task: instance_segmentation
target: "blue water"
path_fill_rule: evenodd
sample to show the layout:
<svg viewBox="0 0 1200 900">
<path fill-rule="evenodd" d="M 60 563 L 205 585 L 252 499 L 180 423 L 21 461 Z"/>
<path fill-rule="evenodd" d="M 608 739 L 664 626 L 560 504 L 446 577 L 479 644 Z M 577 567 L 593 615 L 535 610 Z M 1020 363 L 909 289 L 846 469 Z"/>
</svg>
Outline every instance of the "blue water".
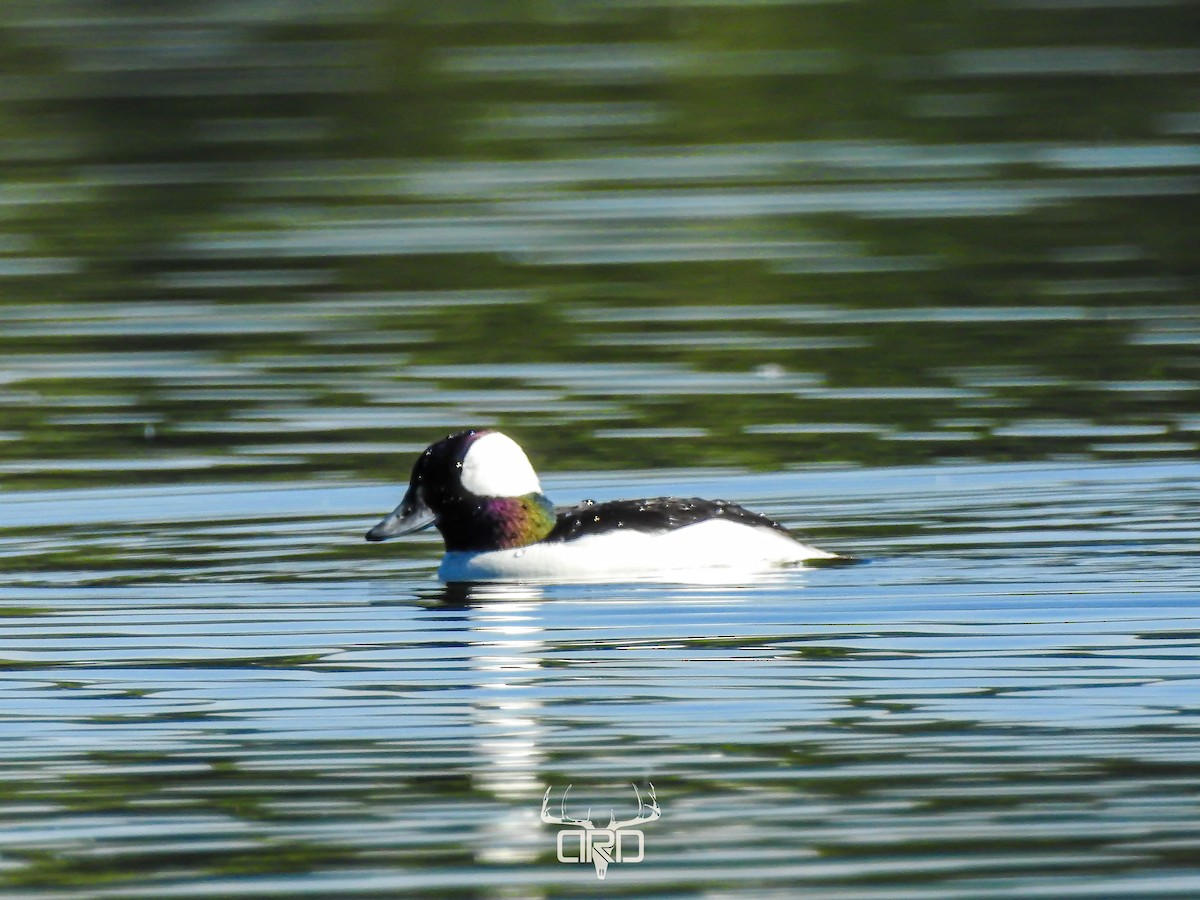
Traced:
<svg viewBox="0 0 1200 900">
<path fill-rule="evenodd" d="M 739 585 L 441 586 L 432 579 L 439 551 L 434 538 L 367 546 L 360 534 L 394 497 L 394 487 L 369 485 L 35 492 L 6 507 L 2 553 L 27 565 L 6 580 L 1 754 L 7 787 L 0 852 L 22 896 L 75 896 L 61 881 L 78 873 L 88 896 L 391 896 L 399 893 L 591 893 L 599 888 L 593 867 L 555 859 L 555 827 L 537 822 L 544 790 L 572 787 L 569 813 L 635 814 L 632 785 L 654 784 L 663 816 L 645 826 L 645 861 L 611 865 L 603 886 L 621 893 L 734 891 L 752 896 L 802 889 L 820 896 L 1187 896 L 1200 890 L 1200 676 L 1195 464 L 945 466 L 774 474 L 608 475 L 591 495 L 695 493 L 736 497 L 813 532 L 839 531 L 831 546 L 863 555 L 860 565 L 784 572 Z M 43 574 L 35 561 L 64 547 L 86 548 L 94 562 Z M 547 479 L 552 494 L 570 500 L 589 478 L 584 474 Z"/>
</svg>

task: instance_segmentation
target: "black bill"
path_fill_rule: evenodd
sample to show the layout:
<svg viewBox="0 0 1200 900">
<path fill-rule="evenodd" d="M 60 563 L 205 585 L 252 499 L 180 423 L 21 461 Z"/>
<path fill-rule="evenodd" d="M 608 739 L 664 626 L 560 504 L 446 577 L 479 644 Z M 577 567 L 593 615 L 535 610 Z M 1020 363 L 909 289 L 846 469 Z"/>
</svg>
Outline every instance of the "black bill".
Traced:
<svg viewBox="0 0 1200 900">
<path fill-rule="evenodd" d="M 397 508 L 369 531 L 365 534 L 368 541 L 381 541 L 394 537 L 415 533 L 434 524 L 436 517 L 432 510 L 425 504 L 419 492 L 410 490 Z"/>
</svg>

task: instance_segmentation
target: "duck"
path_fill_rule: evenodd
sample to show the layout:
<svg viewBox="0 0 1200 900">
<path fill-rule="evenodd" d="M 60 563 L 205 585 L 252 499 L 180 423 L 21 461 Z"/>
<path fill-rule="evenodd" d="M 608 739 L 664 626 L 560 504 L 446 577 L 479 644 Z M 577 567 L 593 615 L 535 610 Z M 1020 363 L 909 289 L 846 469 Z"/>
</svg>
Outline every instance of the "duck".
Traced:
<svg viewBox="0 0 1200 900">
<path fill-rule="evenodd" d="M 427 447 L 415 461 L 406 493 L 397 507 L 366 533 L 366 541 L 378 542 L 435 527 L 444 539 L 445 553 L 436 575 L 444 582 L 533 581 L 538 582 L 612 580 L 625 577 L 679 575 L 688 571 L 719 569 L 758 570 L 798 566 L 820 560 L 836 561 L 849 559 L 802 543 L 777 521 L 725 500 L 669 497 L 601 502 L 586 500 L 576 506 L 559 509 L 546 497 L 534 468 L 520 445 L 502 432 L 490 429 L 473 429 L 451 434 Z"/>
</svg>

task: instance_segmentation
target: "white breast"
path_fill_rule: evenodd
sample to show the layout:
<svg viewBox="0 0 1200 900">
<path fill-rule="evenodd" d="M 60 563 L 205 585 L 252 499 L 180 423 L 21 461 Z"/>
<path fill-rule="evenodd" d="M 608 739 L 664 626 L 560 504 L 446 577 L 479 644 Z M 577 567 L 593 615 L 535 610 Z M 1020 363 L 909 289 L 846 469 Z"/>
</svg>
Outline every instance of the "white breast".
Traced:
<svg viewBox="0 0 1200 900">
<path fill-rule="evenodd" d="M 623 530 L 585 536 L 569 542 L 541 543 L 522 548 L 475 553 L 461 552 L 447 553 L 437 574 L 444 581 L 580 581 L 612 580 L 625 576 L 669 574 L 686 581 L 688 571 L 702 572 L 725 568 L 752 571 L 799 564 L 807 560 L 832 558 L 836 555 L 800 543 L 774 529 L 750 526 L 715 518 L 657 535 Z"/>
</svg>

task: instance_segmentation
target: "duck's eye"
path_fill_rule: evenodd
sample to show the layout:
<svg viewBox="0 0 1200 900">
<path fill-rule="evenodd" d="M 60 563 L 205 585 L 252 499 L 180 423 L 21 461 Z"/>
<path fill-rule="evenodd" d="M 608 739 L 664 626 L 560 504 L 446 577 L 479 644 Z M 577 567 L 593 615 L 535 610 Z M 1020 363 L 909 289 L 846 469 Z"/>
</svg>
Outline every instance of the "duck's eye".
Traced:
<svg viewBox="0 0 1200 900">
<path fill-rule="evenodd" d="M 458 460 L 455 464 L 456 469 L 462 470 L 463 466 L 463 462 Z"/>
</svg>

